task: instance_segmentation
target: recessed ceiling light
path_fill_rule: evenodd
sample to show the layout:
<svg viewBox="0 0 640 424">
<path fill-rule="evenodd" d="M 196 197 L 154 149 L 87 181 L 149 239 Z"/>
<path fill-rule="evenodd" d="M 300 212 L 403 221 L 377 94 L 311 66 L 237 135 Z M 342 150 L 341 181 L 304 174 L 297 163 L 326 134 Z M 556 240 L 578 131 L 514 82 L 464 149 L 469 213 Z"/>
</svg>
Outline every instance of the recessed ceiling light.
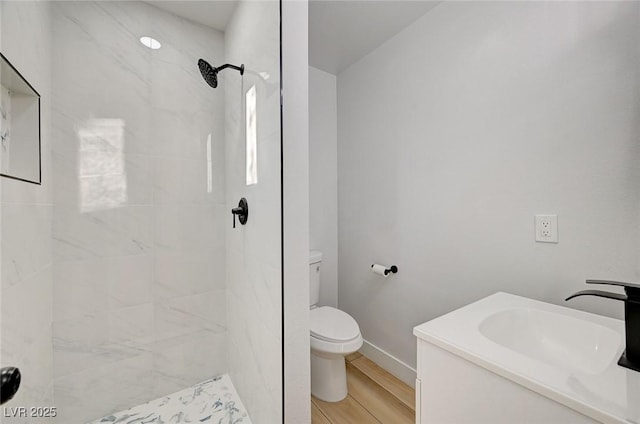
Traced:
<svg viewBox="0 0 640 424">
<path fill-rule="evenodd" d="M 151 49 L 155 50 L 161 48 L 161 43 L 157 40 L 153 38 L 146 36 L 144 36 L 140 38 L 140 42 L 145 46 Z"/>
</svg>

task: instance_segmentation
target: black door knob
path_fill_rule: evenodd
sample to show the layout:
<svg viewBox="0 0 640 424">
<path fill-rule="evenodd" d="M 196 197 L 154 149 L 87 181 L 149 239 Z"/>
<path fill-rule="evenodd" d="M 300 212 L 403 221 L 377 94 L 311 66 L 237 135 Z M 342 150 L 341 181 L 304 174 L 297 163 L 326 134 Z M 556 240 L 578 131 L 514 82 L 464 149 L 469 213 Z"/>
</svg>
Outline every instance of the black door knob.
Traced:
<svg viewBox="0 0 640 424">
<path fill-rule="evenodd" d="M 21 375 L 19 369 L 14 367 L 7 367 L 0 369 L 0 405 L 12 399 L 18 390 L 20 385 L 21 379 Z"/>
</svg>

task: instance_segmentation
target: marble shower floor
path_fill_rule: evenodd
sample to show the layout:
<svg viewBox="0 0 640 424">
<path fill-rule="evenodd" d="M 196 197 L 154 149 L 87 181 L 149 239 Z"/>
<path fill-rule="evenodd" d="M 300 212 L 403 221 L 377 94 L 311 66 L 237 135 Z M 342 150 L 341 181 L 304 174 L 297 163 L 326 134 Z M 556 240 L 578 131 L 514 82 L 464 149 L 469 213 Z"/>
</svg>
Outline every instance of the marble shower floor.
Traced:
<svg viewBox="0 0 640 424">
<path fill-rule="evenodd" d="M 86 424 L 158 424 L 189 423 L 222 424 L 251 424 L 250 419 L 228 375 L 224 374 L 191 387 L 121 412 L 98 419 Z"/>
</svg>

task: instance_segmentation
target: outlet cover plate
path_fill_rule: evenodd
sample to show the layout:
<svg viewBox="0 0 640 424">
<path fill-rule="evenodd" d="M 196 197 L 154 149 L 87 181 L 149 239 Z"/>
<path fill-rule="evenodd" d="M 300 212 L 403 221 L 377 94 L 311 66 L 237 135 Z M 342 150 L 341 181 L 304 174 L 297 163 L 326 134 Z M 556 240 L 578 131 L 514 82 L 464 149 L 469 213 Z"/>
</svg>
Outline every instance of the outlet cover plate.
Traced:
<svg viewBox="0 0 640 424">
<path fill-rule="evenodd" d="M 557 215 L 535 215 L 535 240 L 538 242 L 554 243 L 558 243 L 558 226 Z"/>
</svg>

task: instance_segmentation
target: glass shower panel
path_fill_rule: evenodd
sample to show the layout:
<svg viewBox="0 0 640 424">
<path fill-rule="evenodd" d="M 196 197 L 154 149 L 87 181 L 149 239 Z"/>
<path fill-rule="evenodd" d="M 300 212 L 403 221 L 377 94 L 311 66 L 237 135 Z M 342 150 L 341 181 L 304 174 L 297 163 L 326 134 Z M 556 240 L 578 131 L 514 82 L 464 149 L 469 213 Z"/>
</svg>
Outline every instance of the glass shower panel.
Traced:
<svg viewBox="0 0 640 424">
<path fill-rule="evenodd" d="M 1 52 L 34 81 L 43 99 L 43 186 L 38 189 L 1 179 L 2 216 L 1 366 L 18 366 L 23 372 L 22 387 L 7 406 L 55 406 L 57 423 L 76 423 L 144 419 L 165 422 L 177 419 L 275 423 L 282 421 L 282 353 L 280 162 L 280 76 L 279 1 L 237 1 L 230 10 L 227 2 L 183 1 L 175 11 L 170 2 L 105 1 L 1 2 Z M 258 185 L 245 186 L 245 97 L 253 85 L 258 119 L 255 123 Z M 197 64 L 200 58 L 218 67 L 228 63 L 245 65 L 243 74 L 229 68 L 220 71 L 216 89 L 203 79 Z M 231 210 L 245 197 L 251 209 L 247 223 L 233 228 Z M 223 13 L 229 16 L 222 24 L 205 19 Z M 33 304 L 39 312 L 24 319 Z"/>
</svg>

